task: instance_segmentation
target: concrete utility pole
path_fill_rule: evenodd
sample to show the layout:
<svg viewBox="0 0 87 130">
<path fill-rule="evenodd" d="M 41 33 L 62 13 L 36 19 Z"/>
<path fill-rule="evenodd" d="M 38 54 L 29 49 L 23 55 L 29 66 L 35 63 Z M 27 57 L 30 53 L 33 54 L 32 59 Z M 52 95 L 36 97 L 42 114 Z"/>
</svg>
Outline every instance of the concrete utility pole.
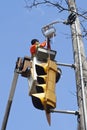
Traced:
<svg viewBox="0 0 87 130">
<path fill-rule="evenodd" d="M 84 47 L 82 39 L 81 29 L 80 28 L 80 24 L 78 16 L 77 16 L 76 20 L 74 24 L 70 25 L 71 29 L 72 39 L 73 50 L 74 60 L 76 67 L 75 71 L 76 77 L 76 82 L 77 92 L 77 96 L 78 108 L 80 116 L 78 118 L 78 130 L 87 130 L 87 63 L 85 54 Z M 68 2 L 68 6 L 71 14 L 71 12 L 73 12 L 77 13 L 76 11 L 76 7 L 75 0 L 67 0 Z"/>
</svg>

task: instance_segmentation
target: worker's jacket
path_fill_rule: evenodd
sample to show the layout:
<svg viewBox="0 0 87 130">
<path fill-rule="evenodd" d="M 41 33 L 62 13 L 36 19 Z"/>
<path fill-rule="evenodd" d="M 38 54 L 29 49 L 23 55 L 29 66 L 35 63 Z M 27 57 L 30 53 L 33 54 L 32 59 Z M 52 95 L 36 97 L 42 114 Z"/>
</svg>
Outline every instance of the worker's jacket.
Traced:
<svg viewBox="0 0 87 130">
<path fill-rule="evenodd" d="M 30 51 L 32 56 L 35 56 L 37 51 L 38 46 L 39 47 L 43 47 L 42 48 L 46 46 L 46 41 L 42 42 L 44 43 L 39 44 L 35 44 L 30 47 Z"/>
</svg>

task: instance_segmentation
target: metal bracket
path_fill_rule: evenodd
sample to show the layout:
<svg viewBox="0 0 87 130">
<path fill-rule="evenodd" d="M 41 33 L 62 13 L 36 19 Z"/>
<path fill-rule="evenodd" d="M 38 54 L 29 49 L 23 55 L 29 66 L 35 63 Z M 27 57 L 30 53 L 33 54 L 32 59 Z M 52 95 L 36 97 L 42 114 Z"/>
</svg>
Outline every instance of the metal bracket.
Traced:
<svg viewBox="0 0 87 130">
<path fill-rule="evenodd" d="M 70 67 L 75 69 L 76 67 L 76 65 L 74 64 L 70 64 L 60 63 L 56 63 L 57 65 L 62 66 Z"/>
<path fill-rule="evenodd" d="M 79 114 L 80 116 L 79 111 L 75 111 L 65 110 L 55 110 L 51 109 L 50 112 L 55 113 L 60 113 L 67 114 L 71 114 L 78 115 L 79 117 Z"/>
</svg>

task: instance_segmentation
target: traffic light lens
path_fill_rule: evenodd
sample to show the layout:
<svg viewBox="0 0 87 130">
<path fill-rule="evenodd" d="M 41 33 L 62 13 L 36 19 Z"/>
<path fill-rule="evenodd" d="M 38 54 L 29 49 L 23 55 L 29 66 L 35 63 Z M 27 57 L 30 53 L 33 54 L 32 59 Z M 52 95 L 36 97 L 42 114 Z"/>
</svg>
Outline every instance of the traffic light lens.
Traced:
<svg viewBox="0 0 87 130">
<path fill-rule="evenodd" d="M 36 65 L 36 69 L 37 75 L 42 75 L 40 74 L 45 75 L 46 73 L 43 67 L 38 65 Z"/>
<path fill-rule="evenodd" d="M 37 98 L 33 96 L 32 95 L 32 100 L 34 107 L 38 108 L 36 109 L 44 110 L 44 108 L 39 98 Z"/>
<path fill-rule="evenodd" d="M 44 94 L 33 94 L 32 97 L 32 102 L 35 108 L 36 107 L 37 109 L 44 110 L 44 104 L 43 106 L 44 100 Z"/>
<path fill-rule="evenodd" d="M 38 86 L 36 86 L 36 89 L 37 93 L 43 93 L 44 91 L 44 89 L 42 87 Z"/>
<path fill-rule="evenodd" d="M 56 77 L 56 84 L 58 82 L 62 73 L 61 69 L 59 68 L 57 68 Z"/>
<path fill-rule="evenodd" d="M 41 76 L 38 77 L 37 75 L 37 82 L 40 84 L 44 84 L 45 82 L 44 77 L 39 77 Z"/>
</svg>

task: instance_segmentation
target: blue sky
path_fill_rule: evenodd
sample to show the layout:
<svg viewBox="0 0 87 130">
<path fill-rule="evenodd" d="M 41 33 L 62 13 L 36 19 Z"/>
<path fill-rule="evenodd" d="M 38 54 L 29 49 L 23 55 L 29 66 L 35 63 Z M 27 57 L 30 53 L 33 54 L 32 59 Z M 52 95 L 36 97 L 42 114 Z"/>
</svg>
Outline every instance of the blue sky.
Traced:
<svg viewBox="0 0 87 130">
<path fill-rule="evenodd" d="M 42 33 L 41 30 L 42 26 L 51 22 L 55 20 L 66 19 L 68 15 L 68 13 L 67 12 L 59 14 L 58 13 L 56 9 L 47 7 L 42 7 L 34 8 L 33 10 L 29 10 L 24 7 L 25 5 L 24 0 L 17 0 L 13 1 L 9 0 L 7 1 L 0 1 L 0 46 L 1 44 L 0 51 L 0 75 L 1 73 L 0 80 L 0 127 L 1 127 L 5 110 L 10 90 L 13 77 L 15 64 L 18 56 L 19 57 L 30 56 L 29 48 L 30 46 L 30 42 L 32 38 L 37 38 L 41 42 L 45 40 L 45 38 Z M 30 129 L 34 130 L 38 129 L 38 130 L 42 129 L 51 130 L 57 129 L 62 130 L 76 130 L 77 126 L 77 117 L 73 115 L 61 114 L 57 114 L 55 113 L 51 114 L 51 126 L 49 126 L 46 120 L 45 113 L 46 112 L 35 109 L 31 101 L 31 97 L 29 96 L 28 95 L 28 84 L 27 79 L 24 78 L 20 76 L 19 77 L 14 97 L 8 122 L 6 130 L 19 130 L 17 129 L 26 130 Z M 75 81 L 75 74 L 73 69 L 65 67 L 59 66 L 62 70 L 62 76 L 60 80 L 56 85 L 57 104 L 57 108 L 55 109 L 62 110 L 77 110 L 76 86 Z M 70 27 L 62 24 L 57 24 L 56 26 L 55 24 L 56 32 L 56 36 L 53 41 L 51 45 L 53 49 L 57 51 L 56 60 L 61 63 L 67 63 L 72 64 L 73 62 L 73 54 L 72 43 L 70 35 Z M 81 3 L 77 0 L 77 4 L 83 8 L 87 9 L 86 8 L 86 0 L 82 3 Z M 86 43 L 86 41 L 83 42 Z M 86 44 L 85 45 L 87 48 Z"/>
</svg>

